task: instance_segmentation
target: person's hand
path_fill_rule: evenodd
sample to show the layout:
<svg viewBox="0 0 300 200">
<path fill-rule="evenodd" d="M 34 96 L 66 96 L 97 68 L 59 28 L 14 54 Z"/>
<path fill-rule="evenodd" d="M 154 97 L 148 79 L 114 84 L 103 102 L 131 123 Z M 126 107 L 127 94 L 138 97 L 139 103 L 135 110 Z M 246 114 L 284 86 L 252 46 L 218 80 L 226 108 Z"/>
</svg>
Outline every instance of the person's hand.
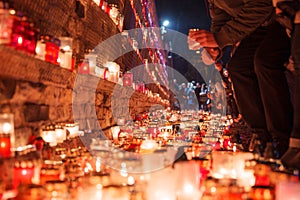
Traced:
<svg viewBox="0 0 300 200">
<path fill-rule="evenodd" d="M 187 40 L 188 46 L 190 50 L 199 50 L 201 47 L 200 43 L 199 43 L 195 40 L 193 39 L 188 36 Z"/>
<path fill-rule="evenodd" d="M 214 47 L 212 48 L 218 47 L 218 45 L 215 39 L 213 34 L 211 32 L 204 30 L 193 30 L 195 31 L 190 31 L 188 37 L 190 40 L 195 42 L 195 41 L 200 44 L 200 47 Z"/>
<path fill-rule="evenodd" d="M 215 61 L 214 61 L 209 53 L 204 49 L 201 53 L 203 63 L 207 65 L 210 65 L 214 64 Z"/>
</svg>

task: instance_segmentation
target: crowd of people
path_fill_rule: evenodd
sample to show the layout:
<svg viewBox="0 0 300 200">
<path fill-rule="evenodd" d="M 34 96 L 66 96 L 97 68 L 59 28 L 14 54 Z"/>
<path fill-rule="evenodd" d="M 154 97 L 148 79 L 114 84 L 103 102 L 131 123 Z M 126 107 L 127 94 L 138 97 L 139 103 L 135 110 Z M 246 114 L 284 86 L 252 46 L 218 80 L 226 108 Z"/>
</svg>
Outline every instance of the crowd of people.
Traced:
<svg viewBox="0 0 300 200">
<path fill-rule="evenodd" d="M 239 117 L 239 115 L 232 88 L 231 81 L 227 73 L 226 76 L 226 70 L 227 69 L 223 68 L 219 71 L 222 76 L 222 83 L 218 82 L 211 82 L 209 79 L 208 83 L 203 82 L 201 83 L 194 81 L 189 82 L 185 83 L 185 82 L 178 84 L 176 79 L 173 80 L 172 92 L 174 93 L 173 108 L 175 110 L 199 110 L 209 112 L 219 113 L 229 115 L 234 119 Z"/>
<path fill-rule="evenodd" d="M 209 54 L 216 66 L 220 65 L 228 70 L 239 112 L 249 127 L 252 131 L 252 141 L 264 147 L 271 145 L 274 153 L 271 157 L 280 159 L 286 166 L 300 168 L 300 72 L 300 34 L 299 30 L 300 22 L 299 0 L 257 0 L 253 1 L 235 0 L 219 0 L 221 1 L 208 0 L 211 19 L 211 31 L 203 30 L 194 31 L 190 33 L 188 43 L 195 50 L 202 48 Z M 286 65 L 289 61 L 293 61 L 292 73 L 293 85 L 289 85 L 286 74 L 287 70 Z M 231 53 L 230 57 L 226 62 L 222 62 L 222 56 L 225 48 L 230 47 Z M 262 156 L 267 156 L 264 150 L 261 151 Z"/>
</svg>

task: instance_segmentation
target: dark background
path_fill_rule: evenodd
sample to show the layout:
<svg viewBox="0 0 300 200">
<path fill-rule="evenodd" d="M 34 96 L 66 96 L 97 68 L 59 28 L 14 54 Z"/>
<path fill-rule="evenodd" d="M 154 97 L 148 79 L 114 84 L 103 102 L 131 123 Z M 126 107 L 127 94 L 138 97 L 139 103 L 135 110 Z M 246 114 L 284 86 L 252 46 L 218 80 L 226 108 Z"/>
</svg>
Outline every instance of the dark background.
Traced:
<svg viewBox="0 0 300 200">
<path fill-rule="evenodd" d="M 159 22 L 162 23 L 162 21 L 166 19 L 170 21 L 170 25 L 168 28 L 187 34 L 189 28 L 195 28 L 195 27 L 208 30 L 210 25 L 210 21 L 207 0 L 155 0 L 158 18 Z"/>
<path fill-rule="evenodd" d="M 170 24 L 167 28 L 180 32 L 187 35 L 190 28 L 197 28 L 209 30 L 210 24 L 210 20 L 207 0 L 155 0 L 156 8 L 158 19 L 159 25 L 161 26 L 164 20 L 169 20 Z M 172 55 L 172 67 L 180 73 L 189 81 L 204 82 L 203 78 L 199 72 L 199 68 L 204 69 L 202 68 L 209 67 L 202 63 L 202 60 L 200 54 L 195 54 L 194 50 L 189 52 L 187 45 L 185 46 L 175 47 L 177 41 L 172 41 L 173 45 L 173 49 L 176 48 L 185 48 L 187 52 L 193 56 L 193 63 L 189 63 L 183 58 L 175 54 Z M 174 38 L 170 39 L 174 40 Z"/>
</svg>

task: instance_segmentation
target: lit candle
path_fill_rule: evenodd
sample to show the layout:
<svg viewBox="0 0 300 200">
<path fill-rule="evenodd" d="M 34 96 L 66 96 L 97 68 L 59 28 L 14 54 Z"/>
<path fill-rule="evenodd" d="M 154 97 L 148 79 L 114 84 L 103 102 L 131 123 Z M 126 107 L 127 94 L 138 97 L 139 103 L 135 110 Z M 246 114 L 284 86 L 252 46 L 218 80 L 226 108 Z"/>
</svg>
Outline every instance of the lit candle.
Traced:
<svg viewBox="0 0 300 200">
<path fill-rule="evenodd" d="M 113 62 L 106 62 L 105 65 L 106 68 L 107 66 L 109 73 L 109 81 L 111 81 L 117 83 L 119 78 L 119 75 L 120 67 L 117 63 Z"/>
<path fill-rule="evenodd" d="M 33 183 L 32 182 L 32 179 L 34 175 L 34 166 L 32 162 L 33 161 L 20 161 L 22 162 L 17 161 L 15 164 L 14 169 L 14 173 L 13 184 L 14 188 L 16 188 L 18 187 L 20 183 L 29 184 Z"/>
<path fill-rule="evenodd" d="M 85 58 L 88 59 L 89 65 L 90 70 L 91 74 L 95 74 L 96 72 L 97 55 L 98 54 L 93 53 L 95 52 L 90 52 L 89 54 L 85 55 Z"/>
<path fill-rule="evenodd" d="M 11 148 L 14 147 L 14 130 L 13 115 L 11 114 L 1 114 L 0 117 L 0 158 L 6 158 L 12 156 Z"/>
<path fill-rule="evenodd" d="M 66 130 L 64 130 L 62 126 L 58 125 L 55 126 L 55 131 L 57 142 L 58 143 L 63 143 L 64 140 L 66 140 Z"/>
<path fill-rule="evenodd" d="M 0 158 L 5 158 L 10 157 L 11 154 L 10 147 L 11 149 L 10 136 L 6 134 L 0 134 Z"/>
<path fill-rule="evenodd" d="M 133 82 L 133 74 L 130 72 L 126 72 L 123 76 L 123 86 L 127 86 L 131 87 Z"/>
<path fill-rule="evenodd" d="M 90 74 L 90 68 L 88 59 L 84 59 L 84 60 L 79 66 L 78 72 L 81 74 Z"/>
<path fill-rule="evenodd" d="M 71 70 L 72 70 L 72 51 L 60 51 L 59 54 L 59 62 L 61 67 L 64 68 Z"/>
</svg>

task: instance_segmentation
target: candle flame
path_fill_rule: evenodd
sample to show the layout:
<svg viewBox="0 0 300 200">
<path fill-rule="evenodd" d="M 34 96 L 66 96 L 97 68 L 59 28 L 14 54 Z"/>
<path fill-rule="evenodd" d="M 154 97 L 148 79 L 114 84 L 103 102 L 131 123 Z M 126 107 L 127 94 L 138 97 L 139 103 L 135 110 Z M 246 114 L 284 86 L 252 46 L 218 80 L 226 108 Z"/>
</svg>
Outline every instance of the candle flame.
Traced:
<svg viewBox="0 0 300 200">
<path fill-rule="evenodd" d="M 27 170 L 25 169 L 24 168 L 21 172 L 23 176 L 27 175 Z"/>
<path fill-rule="evenodd" d="M 1 148 L 5 148 L 6 147 L 6 143 L 5 142 L 1 142 L 0 145 Z"/>
<path fill-rule="evenodd" d="M 23 38 L 20 36 L 19 36 L 17 41 L 20 46 L 23 42 Z"/>
<path fill-rule="evenodd" d="M 6 123 L 3 124 L 3 132 L 7 134 L 8 133 L 11 131 L 12 127 L 12 125 L 11 124 L 6 122 Z"/>
</svg>

